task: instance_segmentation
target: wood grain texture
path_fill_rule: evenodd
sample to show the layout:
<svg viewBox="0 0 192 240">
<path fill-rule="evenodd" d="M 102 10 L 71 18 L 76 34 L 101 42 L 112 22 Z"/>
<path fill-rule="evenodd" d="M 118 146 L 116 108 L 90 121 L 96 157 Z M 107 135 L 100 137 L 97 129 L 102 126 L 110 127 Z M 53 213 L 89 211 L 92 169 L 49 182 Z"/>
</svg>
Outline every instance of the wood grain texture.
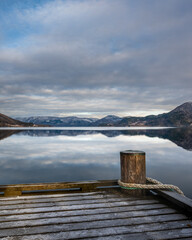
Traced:
<svg viewBox="0 0 192 240">
<path fill-rule="evenodd" d="M 149 196 L 131 197 L 118 191 L 113 192 L 107 191 L 98 192 L 75 194 L 65 194 L 45 196 L 16 197 L 1 199 L 0 204 L 0 239 L 7 240 L 48 240 L 79 239 L 98 239 L 102 240 L 125 239 L 142 239 L 146 240 L 153 239 L 165 239 L 166 234 L 171 239 L 175 239 L 177 233 L 180 238 L 179 239 L 192 237 L 192 222 L 186 215 L 182 214 L 175 209 L 171 208 L 154 196 Z M 161 238 L 161 232 L 164 237 Z M 173 234 L 166 233 L 172 232 Z"/>
<path fill-rule="evenodd" d="M 145 220 L 149 219 L 149 221 L 156 219 L 156 220 L 161 218 L 166 215 L 167 219 L 177 219 L 178 216 L 176 210 L 167 208 L 164 209 L 136 211 L 135 213 L 131 212 L 113 212 L 113 209 L 111 209 L 111 212 L 105 213 L 100 214 L 95 211 L 96 213 L 91 215 L 87 215 L 67 216 L 62 216 L 57 215 L 55 218 L 54 215 L 49 215 L 49 217 L 45 217 L 40 219 L 32 219 L 26 220 L 22 219 L 19 221 L 13 221 L 1 222 L 0 225 L 0 232 L 1 230 L 2 229 L 9 228 L 22 227 L 26 227 L 37 226 L 57 224 L 72 223 L 97 221 L 106 220 L 118 219 L 120 220 L 124 219 L 127 220 L 128 218 L 131 223 L 131 219 L 136 217 L 136 218 L 140 217 L 140 220 Z M 185 216 L 184 219 L 186 219 Z M 152 217 L 155 216 L 157 217 Z"/>
<path fill-rule="evenodd" d="M 9 234 L 10 235 L 16 236 L 23 235 L 31 235 L 49 233 L 51 228 L 51 232 L 61 232 L 61 231 L 65 232 L 80 231 L 98 229 L 103 230 L 103 228 L 110 228 L 125 227 L 130 229 L 134 227 L 140 229 L 140 228 L 144 230 L 148 228 L 149 225 L 158 224 L 161 226 L 163 224 L 170 224 L 170 221 L 176 221 L 174 226 L 186 226 L 192 222 L 188 221 L 185 221 L 186 217 L 180 214 L 172 214 L 168 215 L 155 216 L 125 219 L 117 219 L 119 218 L 107 220 L 89 221 L 84 221 L 86 222 L 81 221 L 81 218 L 78 219 L 76 223 L 67 223 L 63 224 L 63 223 L 60 224 L 56 222 L 55 224 L 54 221 L 51 225 L 44 223 L 43 225 L 31 226 L 19 227 L 19 226 L 15 228 L 11 226 L 7 228 L 1 229 L 0 233 L 0 237 L 5 237 Z M 132 231 L 136 231 L 133 228 Z M 167 228 L 164 225 L 165 229 Z"/>
<path fill-rule="evenodd" d="M 17 209 L 22 209 L 31 208 L 29 209 L 38 208 L 46 207 L 63 206 L 69 206 L 73 205 L 74 206 L 83 205 L 96 204 L 110 202 L 116 202 L 114 203 L 126 201 L 133 202 L 133 203 L 138 200 L 134 200 L 130 201 L 125 198 L 119 197 L 114 197 L 108 198 L 102 197 L 104 198 L 94 199 L 84 199 L 80 200 L 80 198 L 78 201 L 74 200 L 69 201 L 65 201 L 65 199 L 58 201 L 44 202 L 26 203 L 15 204 L 11 205 L 12 204 L 6 205 L 0 205 L 0 211 L 6 210 Z"/>
<path fill-rule="evenodd" d="M 174 192 L 162 190 L 154 190 L 154 192 L 155 192 L 162 197 L 169 201 L 169 202 L 182 209 L 182 211 L 184 211 L 188 216 L 192 217 L 192 199 L 188 198 L 189 197 L 182 196 L 179 194 Z"/>
<path fill-rule="evenodd" d="M 131 183 L 142 184 L 146 183 L 146 178 L 145 159 L 145 154 L 142 152 L 137 152 L 123 151 L 125 152 L 120 152 L 121 168 L 121 181 L 127 183 Z"/>
<path fill-rule="evenodd" d="M 50 226 L 46 229 L 41 227 L 37 228 L 31 228 L 26 230 L 32 232 L 29 235 L 25 230 L 15 229 L 7 231 L 6 229 L 0 232 L 0 239 L 4 238 L 8 236 L 11 237 L 11 240 L 22 240 L 25 235 L 27 240 L 42 239 L 48 240 L 67 239 L 83 239 L 93 237 L 111 236 L 115 235 L 117 236 L 121 234 L 145 233 L 147 233 L 158 231 L 171 231 L 180 228 L 180 234 L 187 232 L 187 236 L 190 236 L 192 230 L 188 228 L 187 225 L 190 224 L 190 221 L 183 220 L 185 221 L 176 221 L 156 223 L 143 224 L 133 225 L 129 225 L 117 226 L 116 223 L 109 223 L 105 222 L 100 228 L 95 228 L 87 229 L 86 224 L 83 224 L 79 230 L 72 230 L 69 228 L 65 229 L 63 225 Z M 23 230 L 24 235 L 19 235 L 23 232 Z M 36 234 L 33 234 L 32 231 L 36 232 Z M 45 231 L 43 234 L 39 232 Z"/>
<path fill-rule="evenodd" d="M 129 183 L 144 184 L 146 183 L 146 173 L 145 154 L 144 152 L 136 151 L 129 151 L 131 150 L 127 151 L 120 152 L 121 173 L 121 181 L 125 183 Z M 133 189 L 129 190 L 126 189 L 126 190 L 123 189 L 124 192 L 128 192 L 126 193 L 134 196 L 145 195 L 145 190 L 138 190 Z"/>
<path fill-rule="evenodd" d="M 100 214 L 102 215 L 106 213 L 119 213 L 126 212 L 128 217 L 129 216 L 140 216 L 142 211 L 142 214 L 149 214 L 146 212 L 147 210 L 152 211 L 155 209 L 154 215 L 156 211 L 159 213 L 159 209 L 161 211 L 169 209 L 170 210 L 166 205 L 162 204 L 150 204 L 146 205 L 128 206 L 111 206 L 108 208 L 87 209 L 82 209 L 74 211 L 67 211 L 63 210 L 59 211 L 44 212 L 38 213 L 29 213 L 12 215 L 8 215 L 0 216 L 0 222 L 15 221 L 27 220 L 38 219 L 48 218 L 61 217 L 67 217 L 93 215 Z M 175 210 L 171 208 L 171 211 L 175 212 Z"/>
<path fill-rule="evenodd" d="M 68 205 L 46 206 L 34 208 L 15 209 L 1 210 L 0 212 L 0 216 L 10 215 L 17 214 L 36 213 L 48 212 L 59 211 L 74 211 L 84 209 L 84 210 L 89 209 L 107 208 L 121 206 L 132 206 L 149 204 L 158 203 L 158 201 L 152 200 L 138 200 L 134 201 L 122 201 L 116 202 L 118 201 L 110 202 L 111 201 L 107 202 L 90 204 L 83 205 L 85 204 L 75 205 Z"/>
<path fill-rule="evenodd" d="M 117 180 L 101 180 L 103 181 L 98 180 L 99 181 L 74 182 L 69 182 L 49 183 L 29 184 L 6 185 L 0 185 L 0 192 L 4 192 L 3 196 L 7 197 L 16 196 L 20 196 L 26 192 L 29 194 L 29 193 L 33 194 L 34 191 L 38 191 L 44 193 L 44 191 L 51 190 L 66 191 L 72 191 L 85 192 L 94 191 L 99 190 L 97 191 L 105 190 L 104 187 L 118 187 L 118 185 Z"/>
</svg>

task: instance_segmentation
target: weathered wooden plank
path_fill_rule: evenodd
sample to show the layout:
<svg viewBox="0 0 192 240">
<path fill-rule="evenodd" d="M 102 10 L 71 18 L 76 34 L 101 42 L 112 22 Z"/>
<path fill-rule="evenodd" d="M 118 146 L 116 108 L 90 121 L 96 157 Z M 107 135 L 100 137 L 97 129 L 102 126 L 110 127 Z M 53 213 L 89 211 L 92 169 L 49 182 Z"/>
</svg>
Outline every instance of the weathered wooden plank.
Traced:
<svg viewBox="0 0 192 240">
<path fill-rule="evenodd" d="M 104 194 L 100 194 L 96 195 L 80 196 L 74 196 L 66 197 L 64 196 L 60 197 L 60 196 L 52 198 L 41 198 L 41 197 L 33 199 L 23 198 L 25 199 L 15 198 L 14 200 L 10 201 L 5 200 L 0 202 L 0 206 L 7 205 L 25 204 L 25 203 L 29 204 L 30 203 L 40 203 L 53 202 L 66 201 L 77 200 L 75 201 L 83 200 L 96 199 L 103 198 L 104 196 Z M 107 195 L 106 198 L 109 197 L 117 197 L 117 195 Z"/>
<path fill-rule="evenodd" d="M 104 237 L 88 238 L 85 239 L 87 240 L 96 240 L 94 239 L 101 240 L 152 240 L 152 238 L 146 235 L 148 234 L 145 233 L 141 233 L 137 234 L 128 234 L 120 235 L 119 233 L 117 237 L 117 235 Z"/>
<path fill-rule="evenodd" d="M 69 206 L 74 205 L 72 206 L 81 205 L 94 204 L 103 203 L 120 202 L 135 202 L 132 200 L 130 201 L 125 198 L 120 198 L 122 197 L 116 198 L 106 198 L 105 197 L 98 199 L 94 199 L 74 201 L 64 201 L 54 202 L 56 201 L 41 203 L 28 203 L 16 205 L 6 205 L 0 206 L 0 210 L 7 210 L 16 209 L 20 209 L 31 208 L 29 209 L 36 208 L 46 207 L 63 206 Z M 138 201 L 143 201 L 143 204 L 145 204 L 145 201 L 147 200 L 140 200 Z M 155 201 L 154 199 L 153 201 Z"/>
<path fill-rule="evenodd" d="M 78 182 L 65 182 L 49 183 L 29 184 L 6 185 L 0 185 L 0 192 L 4 192 L 4 195 L 7 196 L 18 196 L 22 195 L 22 191 L 40 191 L 44 190 L 71 189 L 73 188 L 76 189 L 78 188 L 83 191 L 87 191 L 100 190 L 97 188 L 101 187 L 114 186 L 118 186 L 117 180 L 103 180 L 102 181 L 98 181 Z"/>
<path fill-rule="evenodd" d="M 1 185 L 0 186 L 3 190 L 4 187 L 20 187 L 24 186 L 25 187 L 36 186 L 40 186 L 57 185 L 63 185 L 70 186 L 79 185 L 77 186 L 84 185 L 91 185 L 96 184 L 100 186 L 109 186 L 118 185 L 117 179 L 113 180 L 94 180 L 86 181 L 70 182 L 56 182 L 40 183 L 34 183 L 18 184 Z"/>
<path fill-rule="evenodd" d="M 92 199 L 84 200 L 83 199 L 78 201 L 74 200 L 68 201 L 61 201 L 57 202 L 55 201 L 43 203 L 28 203 L 16 205 L 5 205 L 1 206 L 0 204 L 0 211 L 3 210 L 20 209 L 31 208 L 29 209 L 36 208 L 46 207 L 61 206 L 69 206 L 74 205 L 72 206 L 80 205 L 95 204 L 99 203 L 112 202 L 117 202 L 124 201 L 128 202 L 126 198 L 107 198 L 103 197 L 103 198 L 96 199 Z"/>
<path fill-rule="evenodd" d="M 0 229 L 10 228 L 21 227 L 28 227 L 37 226 L 48 225 L 55 224 L 53 225 L 59 224 L 70 223 L 84 222 L 99 221 L 103 220 L 122 219 L 128 219 L 136 217 L 140 217 L 140 218 L 148 216 L 159 216 L 167 214 L 172 214 L 177 214 L 177 211 L 173 209 L 167 208 L 162 208 L 164 209 L 152 210 L 140 211 L 136 211 L 136 215 L 134 212 L 117 212 L 115 213 L 111 212 L 103 214 L 85 215 L 76 216 L 60 217 L 55 217 L 40 219 L 15 221 L 2 222 L 0 225 Z M 173 215 L 170 217 L 172 218 L 174 216 Z M 159 217 L 155 218 L 157 220 L 158 218 Z"/>
<path fill-rule="evenodd" d="M 6 200 L 7 201 L 13 201 L 17 199 L 20 200 L 37 199 L 42 199 L 40 198 L 44 199 L 49 198 L 66 197 L 69 196 L 73 197 L 78 196 L 87 196 L 101 194 L 106 193 L 103 191 L 104 192 L 99 191 L 101 192 L 97 191 L 99 192 L 90 192 L 74 193 L 65 193 L 45 195 L 44 194 L 42 195 L 28 196 L 8 197 L 1 197 L 0 199 L 0 203 Z"/>
<path fill-rule="evenodd" d="M 187 240 L 185 239 L 191 240 L 192 238 L 192 230 L 189 228 L 185 228 L 183 229 L 175 229 L 163 231 L 158 231 L 145 233 L 139 234 L 127 234 L 110 236 L 102 237 L 90 238 L 86 238 L 86 240 L 95 240 L 93 239 L 102 240 L 142 240 L 151 240 L 153 239 L 158 240 L 162 240 L 175 239 L 173 240 L 179 239 L 179 240 L 183 239 Z"/>
<path fill-rule="evenodd" d="M 155 190 L 151 190 L 156 193 L 162 197 L 168 200 L 169 202 L 174 204 L 174 205 L 179 207 L 189 215 L 192 216 L 192 199 L 189 198 L 181 195 L 175 192 L 163 190 L 158 190 L 153 189 Z M 152 183 L 151 182 L 147 180 L 148 183 Z"/>
<path fill-rule="evenodd" d="M 140 216 L 142 211 L 143 212 L 147 211 L 153 211 L 155 208 L 155 212 L 158 211 L 167 210 L 167 206 L 163 204 L 151 204 L 147 205 L 127 206 L 119 206 L 113 207 L 115 206 L 105 208 L 87 209 L 81 209 L 74 211 L 63 211 L 43 212 L 37 214 L 35 213 L 22 214 L 14 215 L 0 216 L 0 222 L 13 221 L 23 220 L 38 219 L 48 218 L 61 217 L 67 217 L 93 215 L 99 214 L 101 215 L 107 213 L 117 213 L 126 212 L 127 216 Z"/>
<path fill-rule="evenodd" d="M 134 201 L 122 201 L 116 202 L 118 201 L 113 202 L 105 201 L 107 202 L 100 203 L 96 203 L 84 205 L 71 205 L 57 206 L 53 206 L 37 208 L 16 209 L 6 210 L 1 210 L 0 215 L 0 216 L 7 215 L 21 214 L 30 213 L 52 212 L 55 211 L 67 211 L 83 209 L 93 209 L 110 207 L 121 206 L 141 205 L 157 203 L 159 203 L 158 201 L 154 200 L 138 200 Z"/>
<path fill-rule="evenodd" d="M 172 239 L 181 239 L 179 240 L 184 239 L 192 239 L 192 227 L 188 227 L 188 228 L 181 229 L 177 229 L 169 231 L 165 230 L 167 231 L 154 232 L 148 233 L 148 236 L 152 237 L 152 238 L 157 240 Z"/>
<path fill-rule="evenodd" d="M 35 238 L 40 239 L 47 240 L 70 239 L 78 239 L 82 238 L 83 239 L 93 237 L 109 236 L 116 235 L 134 233 L 142 233 L 166 230 L 173 231 L 171 230 L 180 228 L 184 229 L 187 228 L 187 225 L 191 224 L 191 221 L 182 221 L 162 222 L 161 224 L 157 223 L 145 224 L 131 225 L 133 224 L 122 226 L 117 226 L 117 220 L 112 224 L 107 223 L 107 224 L 101 228 L 90 229 L 86 229 L 87 227 L 86 223 L 83 225 L 81 230 L 75 230 L 71 231 L 68 227 L 65 232 L 63 228 L 67 224 L 63 225 L 49 226 L 46 233 L 42 234 L 35 234 L 29 235 L 23 228 L 23 235 L 19 235 L 21 232 L 17 229 L 6 229 L 1 231 L 0 234 L 1 238 L 11 236 L 11 240 L 23 240 L 24 236 L 27 236 L 27 240 L 34 240 Z M 42 227 L 37 229 L 40 233 L 43 229 Z M 33 229 L 35 228 L 30 228 Z"/>
<path fill-rule="evenodd" d="M 86 238 L 86 240 L 152 240 L 151 236 L 150 238 L 146 233 L 129 233 L 131 234 L 127 234 L 119 235 L 121 234 L 111 236 L 101 237 L 96 237 Z M 24 237 L 24 239 L 22 238 L 22 240 L 50 240 L 64 240 L 64 236 L 62 237 L 61 238 L 61 234 L 50 234 L 46 235 L 48 234 L 44 235 L 40 235 L 42 236 L 39 238 L 35 236 L 29 239 L 28 236 Z M 18 238 L 14 237 L 16 238 L 9 237 L 11 238 L 3 238 L 3 240 L 19 240 L 21 239 L 20 237 Z M 1 237 L 0 239 L 2 239 Z M 53 237 L 55 238 L 52 238 Z"/>
<path fill-rule="evenodd" d="M 77 220 L 79 222 L 75 223 L 72 223 L 48 225 L 41 225 L 34 227 L 22 227 L 12 228 L 11 226 L 7 229 L 1 229 L 0 234 L 1 238 L 3 236 L 7 236 L 7 234 L 13 235 L 14 236 L 18 235 L 33 234 L 38 234 L 45 233 L 49 232 L 51 227 L 51 232 L 65 231 L 80 230 L 99 228 L 107 227 L 136 225 L 141 224 L 146 224 L 158 222 L 158 223 L 177 220 L 184 220 L 188 219 L 183 215 L 179 214 L 169 214 L 171 215 L 152 216 L 148 217 L 144 217 L 127 219 L 117 219 L 107 220 L 88 222 L 81 222 L 82 216 Z"/>
<path fill-rule="evenodd" d="M 122 234 L 108 236 L 96 237 L 86 238 L 86 240 L 155 240 L 153 239 L 149 236 L 148 235 L 147 233 L 130 233 L 128 234 L 124 234 L 120 235 Z"/>
<path fill-rule="evenodd" d="M 170 202 L 181 208 L 190 215 L 192 216 L 192 199 L 182 196 L 180 194 L 173 192 L 169 191 L 155 190 L 155 192 L 156 192 L 161 196 L 166 199 Z"/>
<path fill-rule="evenodd" d="M 33 205 L 37 204 L 62 202 L 77 202 L 93 200 L 95 201 L 103 199 L 123 199 L 127 201 L 130 201 L 137 200 L 137 198 L 130 198 L 126 196 L 120 196 L 116 194 L 97 194 L 99 195 L 83 196 L 67 197 L 49 198 L 44 199 L 40 198 L 36 199 L 26 199 L 22 200 L 18 199 L 10 201 L 4 201 L 0 202 L 0 209 L 3 209 L 4 206 L 15 206 L 15 208 L 20 207 L 22 205 L 35 204 Z M 149 198 L 147 199 L 151 199 L 153 198 Z"/>
<path fill-rule="evenodd" d="M 176 239 L 178 232 L 178 239 L 192 237 L 186 229 L 191 230 L 192 221 L 187 220 L 187 217 L 181 214 L 178 214 L 176 210 L 170 208 L 151 197 L 142 199 L 134 198 L 120 194 L 117 190 L 117 194 L 106 191 L 102 192 L 97 192 L 74 194 L 64 194 L 45 196 L 38 196 L 11 198 L 0 199 L 0 239 L 10 236 L 9 240 L 22 240 L 26 238 L 27 240 L 38 239 L 45 240 L 72 239 L 97 238 L 101 240 L 125 239 L 147 239 Z M 167 232 L 176 233 L 171 235 L 166 235 Z M 164 237 L 161 238 L 161 232 L 164 232 Z"/>
</svg>

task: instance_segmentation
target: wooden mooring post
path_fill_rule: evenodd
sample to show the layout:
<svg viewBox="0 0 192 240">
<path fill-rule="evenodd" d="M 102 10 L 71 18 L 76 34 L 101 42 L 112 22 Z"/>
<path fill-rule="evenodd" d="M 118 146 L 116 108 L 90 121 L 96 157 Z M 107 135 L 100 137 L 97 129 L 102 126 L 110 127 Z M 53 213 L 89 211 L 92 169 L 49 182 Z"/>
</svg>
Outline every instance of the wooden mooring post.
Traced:
<svg viewBox="0 0 192 240">
<path fill-rule="evenodd" d="M 121 182 L 128 183 L 142 184 L 146 184 L 146 169 L 145 156 L 145 152 L 141 151 L 128 150 L 120 152 L 121 175 Z M 131 188 L 128 189 L 122 188 L 122 191 L 133 196 L 145 195 L 146 190 Z"/>
</svg>

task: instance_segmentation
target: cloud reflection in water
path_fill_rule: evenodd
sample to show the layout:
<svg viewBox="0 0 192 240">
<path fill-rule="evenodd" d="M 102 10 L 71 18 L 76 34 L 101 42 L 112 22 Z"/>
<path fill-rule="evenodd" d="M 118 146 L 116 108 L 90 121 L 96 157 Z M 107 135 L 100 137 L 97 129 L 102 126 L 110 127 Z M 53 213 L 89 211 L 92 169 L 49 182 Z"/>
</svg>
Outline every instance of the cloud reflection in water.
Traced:
<svg viewBox="0 0 192 240">
<path fill-rule="evenodd" d="M 105 179 L 118 179 L 120 174 L 119 152 L 128 149 L 136 149 L 145 151 L 147 154 L 147 175 L 156 178 L 162 182 L 175 184 L 182 188 L 186 195 L 192 197 L 192 190 L 188 187 L 192 181 L 191 171 L 192 167 L 191 152 L 179 147 L 174 143 L 166 139 L 161 139 L 157 137 L 152 138 L 144 135 L 129 136 L 120 134 L 114 137 L 108 137 L 100 133 L 84 135 L 68 136 L 64 135 L 48 136 L 44 135 L 43 137 L 31 136 L 25 132 L 21 132 L 3 140 L 0 144 L 0 178 L 1 184 L 8 184 L 40 182 L 75 181 Z"/>
</svg>

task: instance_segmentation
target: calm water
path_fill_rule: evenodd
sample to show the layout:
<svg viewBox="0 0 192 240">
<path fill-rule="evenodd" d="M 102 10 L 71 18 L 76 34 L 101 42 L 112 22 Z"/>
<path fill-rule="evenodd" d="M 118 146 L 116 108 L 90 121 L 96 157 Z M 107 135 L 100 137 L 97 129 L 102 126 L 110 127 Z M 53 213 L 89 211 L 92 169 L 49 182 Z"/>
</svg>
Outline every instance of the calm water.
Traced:
<svg viewBox="0 0 192 240">
<path fill-rule="evenodd" d="M 0 130 L 0 184 L 32 183 L 39 182 L 78 181 L 87 180 L 110 179 L 115 179 L 119 178 L 120 174 L 119 152 L 123 150 L 141 150 L 146 152 L 147 156 L 147 176 L 155 178 L 165 183 L 170 183 L 179 186 L 187 196 L 192 198 L 192 129 L 133 129 L 120 129 L 96 128 L 92 129 L 82 128 L 71 129 L 65 128 L 61 129 L 47 128 L 43 130 Z"/>
</svg>

